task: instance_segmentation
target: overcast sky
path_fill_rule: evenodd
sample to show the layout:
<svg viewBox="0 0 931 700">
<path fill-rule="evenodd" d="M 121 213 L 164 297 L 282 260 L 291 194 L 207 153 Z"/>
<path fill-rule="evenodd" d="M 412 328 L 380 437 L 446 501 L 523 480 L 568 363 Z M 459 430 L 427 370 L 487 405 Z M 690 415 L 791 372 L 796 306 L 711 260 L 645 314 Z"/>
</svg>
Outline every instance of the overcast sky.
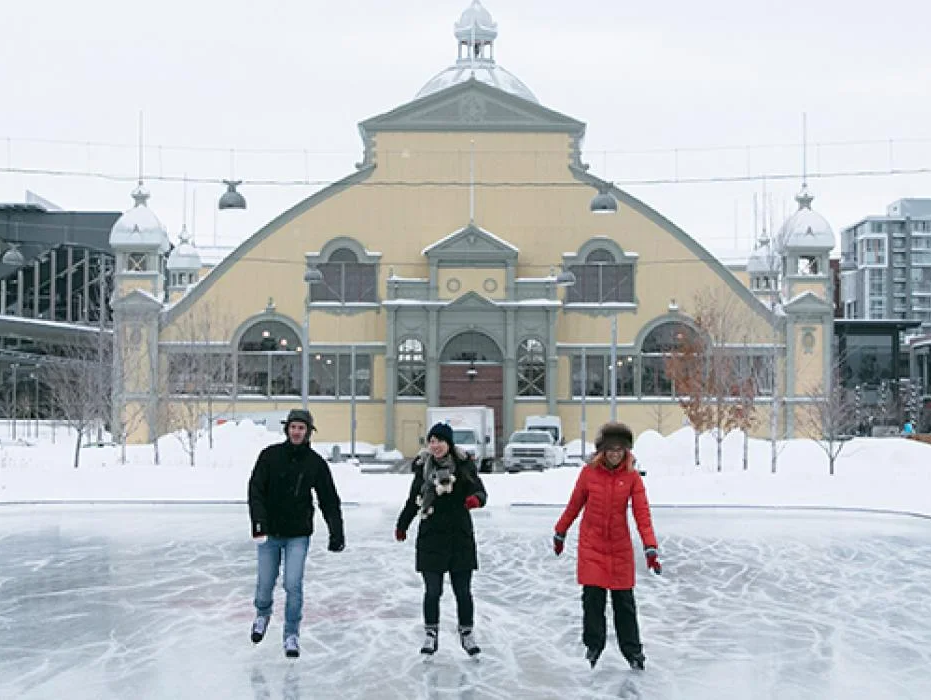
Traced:
<svg viewBox="0 0 931 700">
<path fill-rule="evenodd" d="M 818 178 L 817 173 L 931 168 L 931 8 L 918 0 L 775 2 L 744 0 L 669 0 L 661 3 L 597 0 L 487 0 L 485 5 L 499 24 L 495 58 L 529 86 L 543 104 L 587 123 L 585 155 L 595 173 L 616 181 L 801 173 L 801 113 L 807 113 L 810 181 L 817 208 L 839 229 L 903 196 L 931 196 L 931 174 Z M 294 0 L 167 0 L 146 4 L 112 0 L 4 2 L 0 48 L 0 167 L 99 172 L 130 177 L 136 172 L 137 121 L 144 112 L 147 173 L 222 179 L 234 171 L 239 178 L 334 180 L 353 171 L 362 151 L 356 123 L 409 101 L 429 78 L 453 62 L 457 52 L 452 26 L 469 0 L 340 1 Z M 749 247 L 753 232 L 753 192 L 762 193 L 761 181 L 739 183 L 630 185 L 626 187 L 713 250 Z M 130 206 L 132 183 L 91 178 L 0 173 L 0 201 L 21 200 L 27 187 L 68 209 L 122 210 Z M 250 208 L 229 233 L 235 237 L 256 229 L 315 188 L 293 187 L 243 187 Z M 174 236 L 182 220 L 182 185 L 151 181 L 152 205 Z M 196 236 L 202 244 L 212 243 L 218 185 L 189 187 L 189 208 L 196 196 Z M 768 181 L 776 226 L 793 209 L 799 179 Z M 46 140 L 126 144 L 116 148 L 39 142 Z M 243 149 L 284 149 L 282 153 L 248 153 Z M 230 148 L 238 150 L 231 168 Z"/>
</svg>

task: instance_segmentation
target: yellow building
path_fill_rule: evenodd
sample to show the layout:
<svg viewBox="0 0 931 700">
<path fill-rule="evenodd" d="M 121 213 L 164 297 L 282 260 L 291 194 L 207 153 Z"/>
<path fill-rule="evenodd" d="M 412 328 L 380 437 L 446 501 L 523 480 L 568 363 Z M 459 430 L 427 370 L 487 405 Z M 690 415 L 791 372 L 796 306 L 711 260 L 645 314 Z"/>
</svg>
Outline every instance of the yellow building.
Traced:
<svg viewBox="0 0 931 700">
<path fill-rule="evenodd" d="M 777 276 L 785 293 L 774 314 L 765 265 L 748 266 L 750 289 L 689 235 L 649 206 L 592 174 L 579 155 L 586 125 L 540 104 L 525 85 L 494 62 L 495 23 L 477 0 L 456 24 L 457 63 L 429 81 L 413 101 L 360 123 L 363 157 L 354 172 L 276 217 L 181 294 L 184 278 L 172 277 L 171 304 L 158 302 L 164 281 L 153 280 L 154 258 L 143 271 L 129 266 L 149 249 L 134 250 L 132 238 L 110 241 L 121 252 L 116 294 L 121 345 L 114 371 L 119 417 L 130 440 L 147 441 L 185 419 L 282 415 L 306 397 L 323 441 L 348 441 L 355 425 L 355 439 L 413 453 L 425 430 L 428 405 L 487 405 L 495 409 L 499 445 L 530 415 L 560 415 L 568 439 L 588 438 L 614 412 L 638 432 L 650 428 L 668 433 L 684 424 L 664 358 L 684 334 L 693 332 L 696 298 L 717 298 L 728 311 L 727 331 L 717 340 L 756 369 L 760 408 L 767 417 L 773 390 L 790 405 L 825 383 L 830 363 L 831 313 L 826 240 L 802 240 L 801 252 L 778 251 L 793 273 Z M 790 435 L 794 429 L 792 410 L 779 420 Z M 786 371 L 770 372 L 775 352 Z"/>
</svg>

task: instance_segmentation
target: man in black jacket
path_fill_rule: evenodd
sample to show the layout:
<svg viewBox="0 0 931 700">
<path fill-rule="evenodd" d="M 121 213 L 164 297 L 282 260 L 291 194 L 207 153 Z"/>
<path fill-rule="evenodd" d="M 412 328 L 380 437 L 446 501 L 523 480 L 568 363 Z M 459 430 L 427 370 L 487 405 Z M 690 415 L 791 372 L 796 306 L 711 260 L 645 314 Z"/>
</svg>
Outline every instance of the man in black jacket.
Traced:
<svg viewBox="0 0 931 700">
<path fill-rule="evenodd" d="M 345 546 L 341 504 L 329 467 L 324 459 L 310 447 L 310 433 L 315 429 L 311 414 L 305 410 L 296 409 L 290 411 L 284 423 L 287 438 L 284 442 L 269 446 L 260 453 L 249 481 L 248 498 L 253 537 L 257 544 L 257 583 L 254 603 L 257 615 L 252 627 L 251 638 L 255 644 L 264 638 L 272 611 L 273 593 L 283 555 L 284 563 L 284 588 L 286 592 L 284 639 L 285 655 L 294 659 L 299 656 L 299 629 L 302 616 L 304 567 L 313 528 L 314 505 L 311 490 L 315 490 L 318 503 L 329 530 L 328 551 L 341 552 Z"/>
</svg>

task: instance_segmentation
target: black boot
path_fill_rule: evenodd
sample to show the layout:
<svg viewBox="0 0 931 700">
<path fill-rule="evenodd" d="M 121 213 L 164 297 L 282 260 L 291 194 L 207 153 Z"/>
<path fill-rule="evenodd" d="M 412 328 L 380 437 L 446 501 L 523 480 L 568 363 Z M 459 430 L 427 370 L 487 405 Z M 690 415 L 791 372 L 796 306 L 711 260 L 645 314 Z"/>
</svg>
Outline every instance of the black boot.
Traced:
<svg viewBox="0 0 931 700">
<path fill-rule="evenodd" d="M 638 653 L 627 657 L 627 660 L 632 670 L 645 670 L 645 657 L 643 653 Z"/>
<path fill-rule="evenodd" d="M 586 659 L 590 663 L 592 670 L 596 665 L 602 651 L 594 648 L 588 648 L 586 652 Z"/>
<path fill-rule="evenodd" d="M 422 646 L 420 650 L 420 654 L 432 655 L 438 650 L 438 625 L 425 625 L 425 638 Z"/>
<path fill-rule="evenodd" d="M 462 648 L 467 652 L 469 656 L 475 656 L 480 653 L 481 650 L 475 641 L 472 628 L 464 626 L 460 626 L 459 631 Z"/>
</svg>

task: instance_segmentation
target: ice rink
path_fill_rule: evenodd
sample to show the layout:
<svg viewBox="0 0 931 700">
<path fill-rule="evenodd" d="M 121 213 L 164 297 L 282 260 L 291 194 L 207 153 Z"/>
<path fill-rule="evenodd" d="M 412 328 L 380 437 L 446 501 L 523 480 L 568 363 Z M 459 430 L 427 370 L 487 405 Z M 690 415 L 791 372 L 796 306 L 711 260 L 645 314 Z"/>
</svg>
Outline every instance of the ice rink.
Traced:
<svg viewBox="0 0 931 700">
<path fill-rule="evenodd" d="M 301 659 L 285 660 L 280 646 L 283 591 L 278 587 L 274 617 L 266 640 L 256 647 L 249 642 L 255 563 L 245 506 L 0 506 L 0 698 L 136 699 L 463 698 L 714 698 L 929 698 L 931 689 L 931 521 L 909 517 L 833 512 L 658 508 L 653 511 L 665 569 L 662 578 L 650 576 L 639 561 L 637 597 L 648 668 L 644 673 L 631 672 L 612 643 L 593 672 L 584 660 L 580 637 L 581 608 L 575 576 L 576 524 L 562 558 L 554 557 L 549 543 L 558 508 L 491 508 L 475 515 L 481 567 L 475 578 L 476 635 L 484 653 L 471 661 L 457 645 L 454 600 L 448 585 L 442 603 L 440 650 L 431 661 L 420 657 L 422 582 L 413 569 L 414 543 L 393 541 L 394 511 L 375 506 L 345 507 L 348 548 L 338 555 L 325 552 L 326 535 L 313 538 L 306 574 Z"/>
</svg>

